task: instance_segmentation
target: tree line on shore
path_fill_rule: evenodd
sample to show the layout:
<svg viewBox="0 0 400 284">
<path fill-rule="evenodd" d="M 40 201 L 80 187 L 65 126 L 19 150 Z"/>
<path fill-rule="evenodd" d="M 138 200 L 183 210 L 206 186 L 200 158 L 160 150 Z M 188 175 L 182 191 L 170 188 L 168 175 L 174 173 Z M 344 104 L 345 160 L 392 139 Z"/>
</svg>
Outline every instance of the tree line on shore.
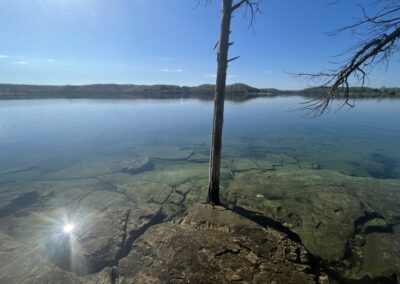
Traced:
<svg viewBox="0 0 400 284">
<path fill-rule="evenodd" d="M 8 84 L 0 84 L 0 99 L 35 99 L 58 98 L 66 98 L 123 99 L 138 98 L 142 99 L 146 98 L 157 99 L 188 98 L 195 98 L 207 100 L 214 99 L 215 85 L 207 84 L 191 87 L 187 86 L 167 85 L 137 85 L 103 84 L 81 85 L 65 85 L 61 86 L 51 85 L 30 85 Z M 237 83 L 227 86 L 227 99 L 237 101 L 245 100 L 258 97 L 287 96 L 292 96 L 296 95 L 313 98 L 324 92 L 323 88 L 309 88 L 301 90 L 280 90 L 272 88 L 257 88 L 244 84 Z M 400 88 L 383 88 L 354 87 L 349 90 L 355 98 L 373 98 L 377 97 L 394 98 L 400 98 Z"/>
</svg>

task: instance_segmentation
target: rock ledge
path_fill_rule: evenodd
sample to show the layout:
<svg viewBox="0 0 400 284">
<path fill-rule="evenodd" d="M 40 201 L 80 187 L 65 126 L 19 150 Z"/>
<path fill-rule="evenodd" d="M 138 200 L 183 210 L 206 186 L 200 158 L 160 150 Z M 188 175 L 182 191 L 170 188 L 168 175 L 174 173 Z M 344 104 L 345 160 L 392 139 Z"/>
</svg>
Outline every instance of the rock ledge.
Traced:
<svg viewBox="0 0 400 284">
<path fill-rule="evenodd" d="M 317 283 L 316 269 L 312 264 L 309 253 L 299 244 L 289 239 L 284 233 L 271 229 L 262 227 L 256 223 L 222 207 L 213 207 L 209 205 L 197 204 L 190 209 L 183 217 L 177 220 L 153 226 L 134 242 L 129 254 L 119 262 L 118 268 L 119 276 L 119 283 L 251 283 Z"/>
</svg>

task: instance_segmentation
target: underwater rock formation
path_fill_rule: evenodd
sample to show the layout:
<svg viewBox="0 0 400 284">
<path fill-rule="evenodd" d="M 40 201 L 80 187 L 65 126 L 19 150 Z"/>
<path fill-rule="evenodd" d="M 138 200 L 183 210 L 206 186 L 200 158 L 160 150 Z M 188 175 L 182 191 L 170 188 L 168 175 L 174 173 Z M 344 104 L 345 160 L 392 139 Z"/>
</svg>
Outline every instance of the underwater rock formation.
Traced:
<svg viewBox="0 0 400 284">
<path fill-rule="evenodd" d="M 169 146 L 142 156 L 135 153 L 126 156 L 94 158 L 80 161 L 60 170 L 48 173 L 40 180 L 23 181 L 13 184 L 3 184 L 0 205 L 4 217 L 0 219 L 0 257 L 1 283 L 49 283 L 53 279 L 63 279 L 63 283 L 115 283 L 124 279 L 129 283 L 140 278 L 130 263 L 144 261 L 137 267 L 146 279 L 144 264 L 148 259 L 139 253 L 148 253 L 158 266 L 154 247 L 159 247 L 160 259 L 175 269 L 166 254 L 178 264 L 186 261 L 189 265 L 196 261 L 199 268 L 211 273 L 206 266 L 208 260 L 225 272 L 216 276 L 220 281 L 245 281 L 254 270 L 253 280 L 272 276 L 260 265 L 255 271 L 246 259 L 252 257 L 251 253 L 263 255 L 257 249 L 274 249 L 266 256 L 256 256 L 263 261 L 269 259 L 282 260 L 274 255 L 286 245 L 306 250 L 320 259 L 320 263 L 336 275 L 335 281 L 340 284 L 345 280 L 372 283 L 383 280 L 394 284 L 400 272 L 399 264 L 400 254 L 396 248 L 400 232 L 400 210 L 398 203 L 400 196 L 400 181 L 395 179 L 379 179 L 349 176 L 327 168 L 315 161 L 309 162 L 284 154 L 256 153 L 252 156 L 235 156 L 222 161 L 221 178 L 221 201 L 234 212 L 215 209 L 228 220 L 238 219 L 230 225 L 221 219 L 211 220 L 197 204 L 206 200 L 208 169 L 204 152 Z M 41 235 L 54 230 L 54 225 L 47 220 L 59 220 L 60 212 L 93 214 L 86 233 L 82 231 L 75 237 L 80 243 L 83 271 L 75 270 L 62 254 L 53 255 Z M 159 277 L 172 277 L 158 265 L 159 270 L 149 271 Z M 287 242 L 269 246 L 278 235 L 286 236 Z M 244 270 L 237 272 L 232 259 L 238 259 Z M 308 263 L 307 275 L 316 273 L 314 264 Z M 306 263 L 291 262 L 287 264 L 295 270 Z M 261 232 L 267 232 L 266 244 L 259 244 L 256 239 L 263 239 Z M 234 239 L 248 247 L 236 250 Z M 26 205 L 25 193 L 36 192 Z M 255 223 L 238 215 L 258 217 Z M 208 239 L 214 235 L 215 246 L 207 244 Z M 148 162 L 153 166 L 151 170 L 141 170 Z M 322 273 L 319 278 L 321 283 L 326 283 L 326 277 Z M 218 246 L 229 251 L 219 255 Z M 59 252 L 63 252 L 62 242 L 57 242 Z M 237 228 L 235 222 L 243 225 L 246 230 Z M 182 264 L 182 270 L 191 273 L 186 266 Z M 120 170 L 129 166 L 133 172 Z M 226 240 L 227 244 L 219 243 L 218 238 Z M 219 226 L 208 228 L 210 222 Z M 182 251 L 175 252 L 177 244 Z M 208 251 L 201 253 L 202 249 L 209 247 Z M 186 249 L 192 257 L 186 257 Z M 197 247 L 199 255 L 194 254 Z M 22 262 L 18 256 L 24 256 Z"/>
<path fill-rule="evenodd" d="M 67 271 L 71 271 L 78 275 L 85 275 L 101 271 L 105 267 L 111 267 L 117 265 L 119 259 L 128 254 L 132 243 L 139 236 L 151 225 L 162 221 L 159 209 L 154 208 L 146 211 L 140 210 L 133 212 L 129 210 L 108 210 L 102 213 L 87 218 L 77 226 L 76 231 L 70 234 L 62 234 L 56 238 L 52 238 L 50 243 L 47 245 L 51 260 L 62 269 Z"/>
</svg>

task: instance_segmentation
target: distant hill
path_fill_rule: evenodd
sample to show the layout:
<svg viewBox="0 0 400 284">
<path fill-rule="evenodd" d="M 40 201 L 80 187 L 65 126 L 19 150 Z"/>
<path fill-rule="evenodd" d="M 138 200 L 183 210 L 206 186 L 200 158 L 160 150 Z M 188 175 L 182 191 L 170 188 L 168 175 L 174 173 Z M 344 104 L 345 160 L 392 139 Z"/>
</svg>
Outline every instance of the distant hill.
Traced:
<svg viewBox="0 0 400 284">
<path fill-rule="evenodd" d="M 116 99 L 127 99 L 150 98 L 154 99 L 175 98 L 195 98 L 207 100 L 213 99 L 214 95 L 214 85 L 206 84 L 193 87 L 170 85 L 132 85 L 106 84 L 53 86 L 49 85 L 29 85 L 7 84 L 0 84 L 0 99 L 33 99 L 64 98 L 73 99 L 77 98 Z M 279 90 L 270 88 L 256 88 L 243 84 L 238 84 L 228 85 L 226 98 L 229 100 L 245 100 L 257 97 L 276 96 L 286 96 L 299 95 L 309 97 L 315 97 L 321 94 L 325 90 L 322 88 L 312 88 L 296 91 Z M 368 88 L 351 88 L 351 92 L 353 96 L 361 98 L 384 97 L 395 97 L 400 98 L 400 88 L 382 88 L 378 89 Z"/>
<path fill-rule="evenodd" d="M 391 97 L 396 98 L 400 98 L 400 88 L 388 88 L 384 87 L 380 88 L 355 87 L 354 87 L 350 87 L 350 94 L 352 97 L 359 98 L 376 98 L 380 97 L 389 98 Z M 299 91 L 298 94 L 312 97 L 317 96 L 323 93 L 328 88 L 324 88 L 318 87 L 320 88 L 309 88 Z"/>
</svg>

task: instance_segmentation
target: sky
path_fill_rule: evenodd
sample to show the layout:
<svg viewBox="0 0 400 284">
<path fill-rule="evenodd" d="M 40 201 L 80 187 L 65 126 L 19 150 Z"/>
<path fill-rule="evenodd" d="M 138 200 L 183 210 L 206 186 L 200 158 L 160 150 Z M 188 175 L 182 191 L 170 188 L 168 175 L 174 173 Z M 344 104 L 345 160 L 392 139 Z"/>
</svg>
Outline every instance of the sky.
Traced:
<svg viewBox="0 0 400 284">
<path fill-rule="evenodd" d="M 49 84 L 53 85 L 107 83 L 130 84 L 169 84 L 190 86 L 215 82 L 216 56 L 213 48 L 218 38 L 220 20 L 221 0 L 213 0 L 207 5 L 199 4 L 194 0 L 0 0 L 0 83 L 37 84 Z M 350 32 L 332 38 L 325 34 L 351 22 L 361 15 L 361 9 L 356 4 L 369 2 L 365 0 L 344 0 L 332 5 L 332 0 L 264 0 L 261 5 L 262 13 L 258 15 L 253 27 L 249 30 L 249 19 L 243 11 L 237 11 L 233 19 L 231 40 L 235 42 L 230 51 L 230 57 L 241 56 L 238 60 L 231 63 L 228 72 L 228 83 L 242 82 L 257 87 L 288 89 L 300 89 L 308 86 L 307 82 L 289 75 L 294 72 L 318 72 L 334 67 L 331 62 L 334 56 L 346 50 L 358 40 Z M 388 67 L 381 66 L 373 71 L 367 84 L 372 87 L 399 86 L 400 56 L 395 56 Z M 374 12 L 377 7 L 367 4 L 368 11 Z"/>
</svg>

